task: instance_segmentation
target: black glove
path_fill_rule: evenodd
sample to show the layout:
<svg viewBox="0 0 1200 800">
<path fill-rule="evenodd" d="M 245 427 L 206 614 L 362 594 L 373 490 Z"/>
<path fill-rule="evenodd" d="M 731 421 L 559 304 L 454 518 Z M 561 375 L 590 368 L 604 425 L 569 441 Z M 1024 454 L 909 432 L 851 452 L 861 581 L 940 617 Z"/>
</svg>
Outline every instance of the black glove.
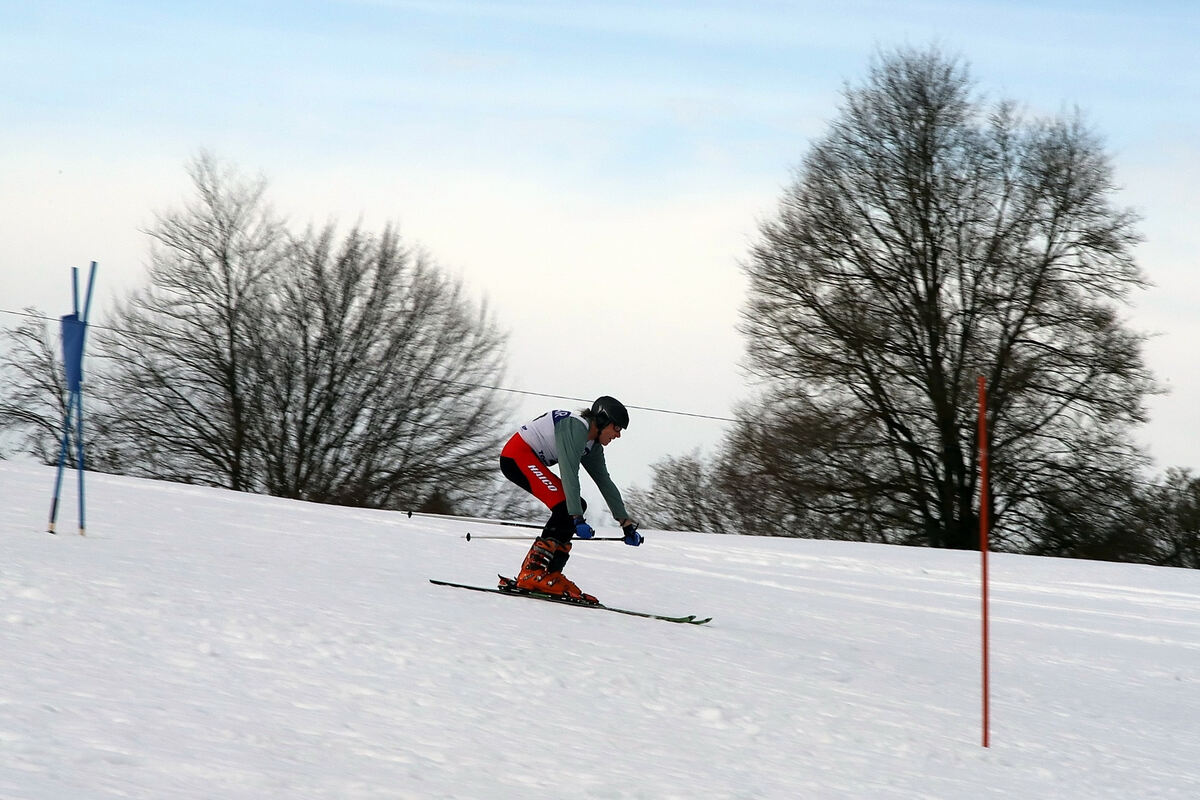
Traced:
<svg viewBox="0 0 1200 800">
<path fill-rule="evenodd" d="M 637 528 L 637 524 L 631 521 L 621 527 L 624 534 L 624 543 L 631 546 L 639 546 L 644 540 L 644 538 Z"/>
</svg>

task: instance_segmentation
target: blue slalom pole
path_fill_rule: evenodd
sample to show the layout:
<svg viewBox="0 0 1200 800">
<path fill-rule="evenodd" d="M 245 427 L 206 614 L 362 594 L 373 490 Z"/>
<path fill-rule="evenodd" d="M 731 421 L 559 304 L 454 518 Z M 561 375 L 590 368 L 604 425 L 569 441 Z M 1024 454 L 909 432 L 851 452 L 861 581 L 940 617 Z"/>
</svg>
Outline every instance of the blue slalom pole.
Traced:
<svg viewBox="0 0 1200 800">
<path fill-rule="evenodd" d="M 48 527 L 48 533 L 56 534 L 55 529 L 66 455 L 69 451 L 72 421 L 75 405 L 75 396 L 70 358 L 64 342 L 64 364 L 69 390 L 65 418 L 64 430 L 58 459 L 55 483 Z M 64 335 L 71 318 L 78 319 L 79 311 L 78 278 L 78 268 L 72 267 L 72 290 L 73 310 L 71 316 L 63 319 Z"/>
<path fill-rule="evenodd" d="M 56 534 L 55 528 L 65 460 L 69 447 L 69 441 L 74 405 L 74 393 L 71 393 L 68 402 L 63 436 L 57 466 L 55 484 L 48 526 L 48 533 Z"/>
<path fill-rule="evenodd" d="M 89 320 L 90 306 L 93 292 L 94 280 L 97 268 L 97 262 L 91 261 L 90 268 L 87 292 L 83 312 L 83 322 L 86 327 Z"/>
<path fill-rule="evenodd" d="M 79 499 L 78 503 L 79 521 L 79 532 L 81 536 L 86 536 L 85 511 L 85 493 L 84 476 L 85 470 L 84 449 L 82 392 L 78 392 L 74 395 L 76 406 L 76 423 L 77 427 L 76 434 L 78 485 Z"/>
<path fill-rule="evenodd" d="M 76 437 L 79 503 L 79 531 L 81 536 L 86 536 L 85 497 L 85 486 L 84 482 L 85 462 L 82 391 L 82 355 L 85 342 L 97 262 L 91 261 L 86 295 L 83 311 L 81 337 L 79 345 L 79 368 L 80 384 L 74 393 L 76 404 Z"/>
<path fill-rule="evenodd" d="M 63 436 L 59 456 L 49 522 L 48 532 L 54 534 L 66 456 L 69 451 L 72 421 L 75 425 L 79 496 L 79 517 L 80 535 L 86 535 L 85 496 L 84 469 L 85 462 L 83 430 L 82 379 L 82 358 L 97 263 L 92 261 L 83 314 L 81 318 L 79 306 L 78 268 L 72 268 L 73 313 L 62 318 L 62 331 L 64 363 L 68 387 L 68 397 Z"/>
</svg>

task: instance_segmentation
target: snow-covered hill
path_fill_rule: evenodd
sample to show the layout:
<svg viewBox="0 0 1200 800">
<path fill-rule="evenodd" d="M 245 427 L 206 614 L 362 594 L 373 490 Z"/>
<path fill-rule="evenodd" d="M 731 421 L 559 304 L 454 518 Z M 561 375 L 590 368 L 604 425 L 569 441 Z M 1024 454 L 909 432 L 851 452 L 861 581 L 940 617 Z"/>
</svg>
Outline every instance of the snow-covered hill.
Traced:
<svg viewBox="0 0 1200 800">
<path fill-rule="evenodd" d="M 641 549 L 614 542 L 579 542 L 567 571 L 582 588 L 610 604 L 645 610 L 713 615 L 711 625 L 694 627 L 434 586 L 429 577 L 487 584 L 518 566 L 528 543 L 464 539 L 464 533 L 519 534 L 519 530 L 299 503 L 216 490 L 89 474 L 89 536 L 74 534 L 74 484 L 67 486 L 57 537 L 44 533 L 54 473 L 42 467 L 0 461 L 0 797 L 32 800 L 106 798 L 763 798 L 1194 798 L 1200 796 L 1200 574 L 1193 571 L 992 555 L 992 747 L 980 747 L 979 555 L 855 544 L 652 532 Z"/>
</svg>

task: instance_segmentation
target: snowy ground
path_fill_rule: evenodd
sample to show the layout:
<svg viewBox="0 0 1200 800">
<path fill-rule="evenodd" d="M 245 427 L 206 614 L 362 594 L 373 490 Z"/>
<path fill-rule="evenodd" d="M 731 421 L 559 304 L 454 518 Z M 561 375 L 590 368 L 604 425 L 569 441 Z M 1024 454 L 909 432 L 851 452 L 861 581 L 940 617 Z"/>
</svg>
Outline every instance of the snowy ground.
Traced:
<svg viewBox="0 0 1200 800">
<path fill-rule="evenodd" d="M 567 573 L 604 602 L 636 609 L 715 616 L 710 626 L 694 627 L 433 586 L 427 577 L 486 583 L 519 565 L 526 543 L 464 540 L 464 533 L 519 534 L 518 530 L 298 503 L 221 491 L 89 474 L 89 536 L 74 534 L 74 483 L 68 485 L 57 537 L 44 533 L 54 472 L 27 464 L 0 461 L 0 797 L 27 800 L 110 798 L 760 798 L 1194 798 L 1200 795 L 1200 572 L 993 555 L 992 747 L 981 748 L 978 555 L 839 543 L 652 532 L 639 550 L 614 542 L 578 543 Z"/>
</svg>

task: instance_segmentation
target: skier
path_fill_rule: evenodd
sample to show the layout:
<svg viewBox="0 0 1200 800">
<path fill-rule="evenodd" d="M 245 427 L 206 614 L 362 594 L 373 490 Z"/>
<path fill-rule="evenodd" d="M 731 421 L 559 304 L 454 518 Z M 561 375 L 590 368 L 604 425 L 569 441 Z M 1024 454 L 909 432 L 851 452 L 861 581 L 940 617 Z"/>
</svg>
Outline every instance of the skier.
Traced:
<svg viewBox="0 0 1200 800">
<path fill-rule="evenodd" d="M 521 426 L 503 448 L 500 457 L 501 470 L 508 479 L 533 495 L 550 509 L 551 516 L 526 556 L 515 583 L 517 588 L 561 596 L 577 601 L 594 604 L 598 602 L 594 596 L 584 593 L 561 573 L 570 554 L 572 538 L 591 539 L 596 533 L 584 518 L 586 503 L 580 496 L 578 471 L 581 464 L 596 484 L 615 519 L 619 521 L 626 545 L 639 546 L 643 540 L 635 522 L 628 516 L 618 489 L 609 476 L 603 450 L 628 427 L 629 417 L 626 407 L 612 396 L 600 396 L 590 408 L 577 413 L 561 410 L 550 411 Z M 560 463 L 561 478 L 548 469 Z M 502 580 L 501 589 L 509 585 Z"/>
</svg>

